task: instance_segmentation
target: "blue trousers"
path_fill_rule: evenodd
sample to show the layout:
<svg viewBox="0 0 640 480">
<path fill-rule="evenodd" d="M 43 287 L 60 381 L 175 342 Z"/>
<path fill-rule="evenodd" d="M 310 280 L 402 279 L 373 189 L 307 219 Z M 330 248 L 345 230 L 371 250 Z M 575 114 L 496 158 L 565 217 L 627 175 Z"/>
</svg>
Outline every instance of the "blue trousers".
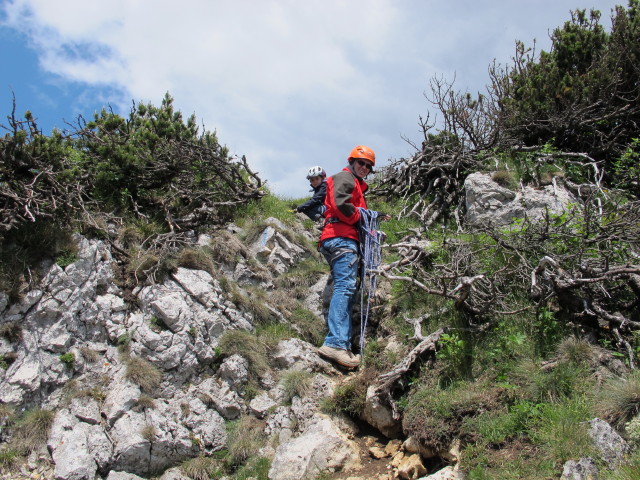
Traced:
<svg viewBox="0 0 640 480">
<path fill-rule="evenodd" d="M 324 241 L 319 250 L 330 265 L 334 284 L 333 294 L 330 303 L 327 322 L 328 326 L 328 333 L 323 344 L 332 347 L 347 350 L 351 350 L 352 324 L 352 310 L 356 296 L 357 284 L 357 276 L 359 260 L 359 244 L 354 240 L 341 237 L 335 237 Z"/>
</svg>

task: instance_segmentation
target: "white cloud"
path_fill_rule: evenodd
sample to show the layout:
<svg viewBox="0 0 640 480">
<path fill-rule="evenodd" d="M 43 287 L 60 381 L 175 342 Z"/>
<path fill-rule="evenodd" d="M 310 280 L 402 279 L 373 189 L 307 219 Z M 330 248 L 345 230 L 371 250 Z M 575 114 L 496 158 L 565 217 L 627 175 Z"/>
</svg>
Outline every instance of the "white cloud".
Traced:
<svg viewBox="0 0 640 480">
<path fill-rule="evenodd" d="M 293 197 L 306 195 L 308 188 L 303 175 L 310 165 L 321 164 L 330 172 L 340 169 L 350 148 L 361 143 L 375 148 L 380 162 L 408 155 L 412 150 L 400 137 L 419 138 L 418 115 L 425 114 L 429 106 L 422 95 L 433 75 L 457 76 L 457 86 L 477 91 L 488 81 L 487 68 L 492 58 L 507 62 L 517 38 L 528 43 L 566 21 L 575 0 L 539 1 L 510 0 L 441 2 L 434 0 L 182 0 L 111 0 L 105 3 L 82 0 L 15 0 L 5 3 L 8 25 L 27 34 L 39 53 L 42 67 L 51 73 L 80 84 L 109 87 L 121 95 L 107 100 L 127 112 L 132 100 L 158 103 L 168 90 L 185 116 L 194 112 L 235 153 L 244 154 L 277 193 Z M 598 1 L 606 16 L 613 2 Z"/>
</svg>

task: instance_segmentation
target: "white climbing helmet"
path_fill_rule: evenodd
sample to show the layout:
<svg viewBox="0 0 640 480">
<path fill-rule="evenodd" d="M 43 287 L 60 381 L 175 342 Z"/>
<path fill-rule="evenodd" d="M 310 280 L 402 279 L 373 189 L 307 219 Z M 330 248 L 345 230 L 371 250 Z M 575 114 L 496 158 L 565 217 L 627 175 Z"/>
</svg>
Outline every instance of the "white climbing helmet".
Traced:
<svg viewBox="0 0 640 480">
<path fill-rule="evenodd" d="M 323 178 L 327 176 L 327 172 L 323 171 L 325 169 L 318 165 L 314 166 L 316 167 L 311 167 L 308 172 L 307 175 L 307 179 L 308 179 L 312 177 L 321 177 Z"/>
<path fill-rule="evenodd" d="M 309 169 L 306 179 L 310 179 L 312 177 L 320 176 L 324 178 L 325 176 L 326 178 L 326 173 L 324 169 L 322 167 L 318 166 L 314 166 Z"/>
</svg>

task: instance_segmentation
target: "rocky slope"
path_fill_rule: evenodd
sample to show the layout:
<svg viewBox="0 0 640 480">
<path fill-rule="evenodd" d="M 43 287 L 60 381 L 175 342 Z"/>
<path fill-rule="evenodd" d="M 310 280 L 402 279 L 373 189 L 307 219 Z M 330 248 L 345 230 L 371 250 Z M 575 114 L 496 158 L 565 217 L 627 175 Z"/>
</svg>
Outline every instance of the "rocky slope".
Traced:
<svg viewBox="0 0 640 480">
<path fill-rule="evenodd" d="M 457 466 L 458 444 L 439 452 L 428 451 L 412 439 L 403 438 L 391 411 L 369 394 L 362 418 L 357 423 L 341 414 L 327 414 L 321 405 L 350 377 L 319 357 L 313 345 L 297 338 L 282 338 L 269 354 L 269 368 L 256 369 L 250 354 L 223 355 L 218 346 L 227 332 L 253 332 L 259 322 L 255 314 L 238 304 L 231 290 L 250 296 L 252 287 L 271 292 L 275 280 L 312 254 L 307 246 L 290 240 L 301 234 L 311 243 L 313 233 L 295 231 L 270 217 L 257 239 L 245 247 L 249 255 L 218 264 L 216 276 L 204 270 L 179 267 L 162 282 L 125 291 L 116 279 L 113 253 L 106 242 L 77 235 L 78 260 L 63 268 L 52 262 L 39 266 L 47 272 L 37 289 L 30 290 L 19 303 L 11 304 L 7 296 L 0 292 L 0 325 L 20 333 L 0 338 L 0 356 L 11 361 L 0 372 L 0 404 L 23 410 L 45 409 L 55 414 L 44 445 L 34 446 L 22 470 L 7 469 L 4 478 L 117 479 L 157 476 L 165 480 L 187 478 L 178 466 L 190 458 L 210 455 L 229 448 L 229 422 L 250 420 L 257 428 L 246 433 L 261 436 L 259 456 L 270 459 L 269 479 L 278 480 L 313 478 L 322 472 L 333 472 L 331 478 L 352 479 L 423 478 L 462 478 Z M 470 176 L 468 192 L 469 221 L 481 221 L 494 212 L 493 219 L 510 218 L 518 214 L 506 210 L 510 201 L 519 209 L 528 202 L 505 193 L 486 178 Z M 327 296 L 328 274 L 324 274 L 309 290 L 304 302 L 319 323 Z M 291 393 L 284 380 L 292 372 L 305 372 L 305 388 Z M 555 204 L 571 201 L 569 195 L 556 196 L 545 193 L 537 197 L 536 209 L 547 198 Z M 210 246 L 211 238 L 205 235 L 193 239 L 194 245 Z M 237 242 L 241 230 L 230 224 L 226 233 Z M 11 442 L 11 429 L 0 430 L 0 441 Z M 271 312 L 286 326 L 289 321 L 277 311 Z"/>
</svg>

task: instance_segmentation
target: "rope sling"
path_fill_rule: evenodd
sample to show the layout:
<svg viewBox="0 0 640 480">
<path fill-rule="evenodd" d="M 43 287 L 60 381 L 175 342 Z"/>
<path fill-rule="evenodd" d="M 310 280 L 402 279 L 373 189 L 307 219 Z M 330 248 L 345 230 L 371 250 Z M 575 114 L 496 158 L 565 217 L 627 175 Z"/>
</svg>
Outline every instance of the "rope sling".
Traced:
<svg viewBox="0 0 640 480">
<path fill-rule="evenodd" d="M 371 299 L 375 296 L 377 284 L 376 272 L 380 266 L 381 260 L 381 245 L 384 239 L 384 233 L 379 230 L 379 212 L 358 207 L 360 214 L 359 228 L 361 261 L 361 270 L 360 274 L 361 288 L 360 321 L 360 353 L 364 357 L 365 333 L 369 316 Z"/>
</svg>

